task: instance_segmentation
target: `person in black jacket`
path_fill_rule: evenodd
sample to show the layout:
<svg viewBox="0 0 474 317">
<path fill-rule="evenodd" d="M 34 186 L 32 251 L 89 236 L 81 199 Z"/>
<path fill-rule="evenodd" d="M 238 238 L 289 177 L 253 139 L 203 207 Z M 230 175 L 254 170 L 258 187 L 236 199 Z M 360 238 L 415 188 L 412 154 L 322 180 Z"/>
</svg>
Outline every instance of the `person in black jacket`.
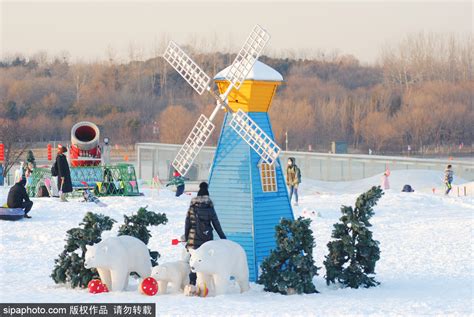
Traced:
<svg viewBox="0 0 474 317">
<path fill-rule="evenodd" d="M 30 199 L 25 188 L 26 182 L 26 178 L 22 178 L 13 186 L 12 186 L 8 194 L 7 202 L 8 208 L 19 208 L 24 209 L 25 214 L 24 217 L 27 218 L 32 218 L 27 213 L 32 209 L 33 203 Z"/>
<path fill-rule="evenodd" d="M 53 169 L 55 169 L 57 173 L 58 179 L 58 188 L 60 197 L 62 201 L 67 201 L 65 194 L 72 192 L 73 188 L 72 189 L 72 184 L 68 162 L 66 156 L 63 154 L 67 152 L 67 148 L 61 145 L 58 145 L 58 150 L 56 160 Z"/>
<path fill-rule="evenodd" d="M 199 190 L 196 197 L 191 200 L 190 208 L 188 210 L 185 222 L 185 231 L 184 238 L 186 242 L 186 248 L 197 249 L 203 244 L 208 241 L 213 240 L 213 227 L 221 239 L 227 239 L 222 229 L 216 213 L 214 209 L 213 203 L 209 197 L 208 186 L 207 182 L 202 182 L 199 186 Z M 191 272 L 189 277 L 192 285 L 196 285 L 196 273 Z"/>
</svg>

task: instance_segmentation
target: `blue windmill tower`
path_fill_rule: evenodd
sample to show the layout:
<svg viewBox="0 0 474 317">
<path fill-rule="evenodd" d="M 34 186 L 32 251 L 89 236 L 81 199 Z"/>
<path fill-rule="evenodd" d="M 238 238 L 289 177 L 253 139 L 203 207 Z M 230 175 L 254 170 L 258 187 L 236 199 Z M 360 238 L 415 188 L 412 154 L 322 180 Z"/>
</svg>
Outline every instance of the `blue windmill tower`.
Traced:
<svg viewBox="0 0 474 317">
<path fill-rule="evenodd" d="M 279 158 L 272 164 L 265 162 L 259 154 L 241 136 L 240 130 L 235 130 L 232 125 L 232 115 L 227 113 L 225 117 L 214 159 L 209 180 L 209 191 L 212 198 L 221 223 L 229 239 L 237 242 L 243 246 L 246 251 L 249 264 L 250 276 L 252 280 L 256 280 L 261 262 L 268 256 L 270 249 L 275 249 L 275 227 L 282 218 L 294 219 Z M 258 60 L 244 81 L 240 90 L 233 90 L 228 97 L 228 104 L 234 112 L 243 111 L 273 140 L 273 134 L 268 112 L 269 108 L 277 87 L 284 79 L 278 72 Z M 225 77 L 228 67 L 214 77 L 220 92 L 225 91 L 228 85 Z"/>
<path fill-rule="evenodd" d="M 253 30 L 231 66 L 218 73 L 214 78 L 219 90 L 219 94 L 213 92 L 210 86 L 210 77 L 172 41 L 163 56 L 200 95 L 207 90 L 216 98 L 217 105 L 210 117 L 201 115 L 173 162 L 173 166 L 183 175 L 187 173 L 200 150 L 216 127 L 212 122 L 220 109 L 225 109 L 226 113 L 212 167 L 209 182 L 209 190 L 221 223 L 228 238 L 240 244 L 246 250 L 251 281 L 256 281 L 260 264 L 269 255 L 270 249 L 275 248 L 274 228 L 282 218 L 294 219 L 286 188 L 284 178 L 278 156 L 281 150 L 275 142 L 268 114 L 269 108 L 277 87 L 283 80 L 282 76 L 269 66 L 257 61 L 258 57 L 269 39 L 268 33 L 257 25 Z"/>
</svg>

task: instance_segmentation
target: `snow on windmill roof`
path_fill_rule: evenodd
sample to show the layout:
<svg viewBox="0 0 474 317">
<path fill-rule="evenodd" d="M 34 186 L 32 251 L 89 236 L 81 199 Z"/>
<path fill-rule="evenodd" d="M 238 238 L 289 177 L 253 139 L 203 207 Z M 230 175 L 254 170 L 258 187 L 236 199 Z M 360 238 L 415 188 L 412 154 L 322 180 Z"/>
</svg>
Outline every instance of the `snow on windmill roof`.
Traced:
<svg viewBox="0 0 474 317">
<path fill-rule="evenodd" d="M 253 67 L 245 79 L 248 80 L 274 81 L 283 81 L 282 75 L 274 69 L 267 65 L 259 61 L 256 61 Z M 214 80 L 221 80 L 225 79 L 225 76 L 229 70 L 231 66 L 227 67 L 214 76 Z"/>
</svg>

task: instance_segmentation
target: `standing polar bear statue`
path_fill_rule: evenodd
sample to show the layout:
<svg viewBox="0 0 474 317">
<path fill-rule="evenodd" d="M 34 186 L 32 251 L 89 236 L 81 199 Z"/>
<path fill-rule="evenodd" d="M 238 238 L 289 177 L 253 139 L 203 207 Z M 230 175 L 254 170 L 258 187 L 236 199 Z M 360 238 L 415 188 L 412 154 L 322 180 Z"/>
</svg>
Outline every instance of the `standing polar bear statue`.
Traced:
<svg viewBox="0 0 474 317">
<path fill-rule="evenodd" d="M 109 290 L 114 291 L 122 291 L 126 289 L 128 285 L 129 276 L 131 272 L 136 272 L 143 278 L 150 276 L 152 267 L 148 247 L 140 240 L 132 236 L 122 235 L 124 236 L 112 237 L 104 240 L 92 246 L 87 245 L 86 250 L 84 267 L 88 269 L 96 268 L 100 276 L 102 283 L 106 284 Z"/>
<path fill-rule="evenodd" d="M 243 248 L 238 244 L 232 241 L 226 239 L 207 241 L 196 250 L 189 250 L 191 254 L 190 262 L 191 270 L 197 273 L 197 287 L 201 289 L 205 286 L 209 289 L 209 293 L 213 295 L 221 295 L 226 293 L 230 277 L 233 276 L 239 285 L 241 293 L 249 290 L 249 274 L 246 254 Z"/>
</svg>

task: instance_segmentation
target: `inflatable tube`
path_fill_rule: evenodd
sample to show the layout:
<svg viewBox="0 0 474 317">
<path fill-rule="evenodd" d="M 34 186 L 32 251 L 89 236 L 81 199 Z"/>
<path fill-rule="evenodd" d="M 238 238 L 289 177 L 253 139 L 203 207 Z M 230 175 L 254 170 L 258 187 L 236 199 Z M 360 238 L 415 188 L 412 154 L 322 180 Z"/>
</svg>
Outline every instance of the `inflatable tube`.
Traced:
<svg viewBox="0 0 474 317">
<path fill-rule="evenodd" d="M 18 220 L 24 218 L 24 216 L 25 214 L 23 209 L 19 208 L 10 208 L 0 207 L 0 220 L 8 220 L 13 221 Z"/>
</svg>

